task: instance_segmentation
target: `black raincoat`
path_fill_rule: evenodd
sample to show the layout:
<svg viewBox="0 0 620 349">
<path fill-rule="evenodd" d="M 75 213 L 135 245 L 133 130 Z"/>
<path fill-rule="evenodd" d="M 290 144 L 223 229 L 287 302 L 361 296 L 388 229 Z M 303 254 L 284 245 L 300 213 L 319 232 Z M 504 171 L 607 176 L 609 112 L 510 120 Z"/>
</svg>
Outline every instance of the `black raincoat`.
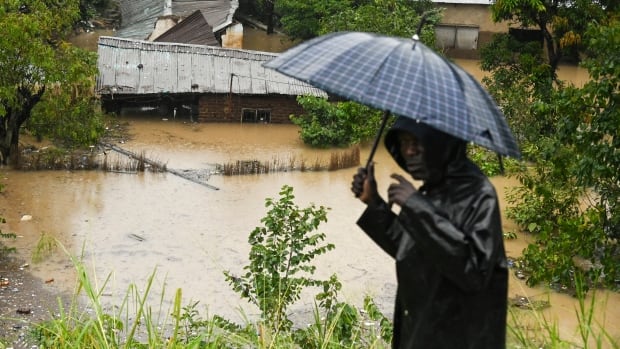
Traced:
<svg viewBox="0 0 620 349">
<path fill-rule="evenodd" d="M 388 132 L 384 144 L 397 163 L 406 170 L 404 161 L 400 154 L 396 136 L 397 130 L 405 130 L 414 134 L 425 148 L 424 159 L 431 170 L 432 180 L 428 180 L 405 202 L 397 216 L 385 202 L 377 206 L 369 205 L 357 223 L 382 249 L 395 259 L 398 285 L 394 316 L 394 331 L 393 348 L 425 348 L 466 349 L 505 348 L 508 276 L 498 199 L 494 188 L 487 178 L 466 156 L 466 143 L 401 116 Z"/>
</svg>

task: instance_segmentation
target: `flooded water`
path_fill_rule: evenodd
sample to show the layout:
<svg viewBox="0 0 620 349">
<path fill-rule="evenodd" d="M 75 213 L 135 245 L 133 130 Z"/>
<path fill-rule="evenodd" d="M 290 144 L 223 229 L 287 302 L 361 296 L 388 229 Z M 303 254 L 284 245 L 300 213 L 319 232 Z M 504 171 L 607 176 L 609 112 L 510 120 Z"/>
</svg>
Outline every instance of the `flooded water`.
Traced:
<svg viewBox="0 0 620 349">
<path fill-rule="evenodd" d="M 335 272 L 343 284 L 342 299 L 358 305 L 366 294 L 372 296 L 386 314 L 391 315 L 396 284 L 393 261 L 356 227 L 355 222 L 365 207 L 350 192 L 350 182 L 355 168 L 329 172 L 283 172 L 260 175 L 232 176 L 212 175 L 206 183 L 220 189 L 215 190 L 168 173 L 145 173 L 133 174 L 90 172 L 17 172 L 0 167 L 1 180 L 6 186 L 0 205 L 8 227 L 2 230 L 15 232 L 19 237 L 14 244 L 24 258 L 29 259 L 38 238 L 43 232 L 58 239 L 71 254 L 82 256 L 93 279 L 101 289 L 106 278 L 103 302 L 117 304 L 132 283 L 144 291 L 149 275 L 156 273 L 152 294 L 155 312 L 163 289 L 166 308 L 178 287 L 183 289 L 183 305 L 196 300 L 212 314 L 222 315 L 234 321 L 242 321 L 238 310 L 252 317 L 258 312 L 242 301 L 224 280 L 223 271 L 228 270 L 239 275 L 248 261 L 248 236 L 266 214 L 265 197 L 276 198 L 283 185 L 292 185 L 298 206 L 305 207 L 311 203 L 329 207 L 328 221 L 319 228 L 337 248 L 317 259 L 317 278 L 326 278 Z M 128 122 L 132 137 L 118 146 L 168 164 L 168 168 L 180 170 L 207 169 L 219 164 L 241 160 L 304 159 L 308 162 L 321 161 L 329 157 L 331 151 L 310 149 L 299 140 L 297 127 L 293 125 L 247 124 L 192 124 L 183 119 L 163 120 L 159 117 L 124 114 L 118 122 Z M 529 288 L 511 273 L 510 296 L 522 295 L 550 301 L 551 307 L 543 312 L 548 319 L 557 322 L 563 336 L 577 338 L 575 310 L 577 305 L 575 299 L 540 288 Z M 42 263 L 31 265 L 32 272 L 43 280 L 55 279 L 47 286 L 63 292 L 75 288 L 75 274 L 68 256 L 58 251 Z M 595 320 L 613 336 L 620 339 L 620 295 L 616 293 L 599 292 Z M 375 157 L 379 189 L 385 194 L 392 172 L 401 172 L 381 146 Z M 516 258 L 527 244 L 527 236 L 519 235 L 519 239 L 506 241 L 508 255 Z M 497 177 L 492 179 L 502 199 L 507 188 L 516 184 L 514 179 Z M 305 298 L 291 310 L 301 318 L 311 310 L 312 298 Z M 479 78 L 474 62 L 457 61 Z M 512 222 L 504 218 L 504 231 L 517 231 Z M 366 158 L 369 149 L 366 145 L 362 150 L 362 159 Z M 99 156 L 122 157 L 114 152 Z M 33 216 L 31 220 L 20 220 L 25 215 Z"/>
<path fill-rule="evenodd" d="M 365 207 L 349 193 L 350 181 L 355 169 L 347 169 L 331 172 L 285 172 L 260 175 L 233 176 L 211 175 L 207 183 L 220 189 L 214 190 L 168 173 L 160 174 L 148 173 L 132 174 L 89 172 L 18 172 L 2 169 L 2 177 L 6 187 L 2 205 L 11 230 L 19 235 L 16 245 L 23 256 L 28 257 L 42 231 L 55 237 L 73 254 L 81 255 L 99 286 L 110 275 L 110 281 L 104 292 L 104 302 L 114 303 L 124 296 L 131 283 L 143 290 L 150 274 L 156 273 L 153 296 L 157 300 L 163 288 L 171 301 L 175 289 L 182 288 L 184 303 L 197 300 L 213 314 L 219 314 L 238 321 L 240 306 L 248 316 L 256 315 L 256 310 L 244 304 L 224 280 L 223 270 L 239 274 L 248 262 L 248 236 L 266 214 L 265 197 L 277 198 L 282 185 L 293 185 L 297 203 L 301 208 L 313 203 L 330 207 L 328 222 L 319 228 L 337 248 L 317 260 L 317 277 L 326 278 L 335 272 L 343 283 L 342 298 L 358 305 L 366 294 L 373 296 L 386 314 L 391 314 L 395 286 L 394 263 L 356 227 L 355 221 Z M 191 124 L 180 120 L 164 121 L 156 117 L 123 115 L 119 121 L 129 123 L 132 139 L 117 146 L 166 163 L 169 168 L 183 170 L 212 168 L 213 164 L 255 159 L 265 161 L 276 158 L 326 159 L 330 151 L 318 151 L 305 147 L 298 138 L 297 127 L 292 125 L 248 124 Z M 512 275 L 510 296 L 525 295 L 552 302 L 547 314 L 558 321 L 567 334 L 575 328 L 575 300 L 570 297 L 550 292 L 543 288 L 530 288 Z M 43 263 L 30 266 L 33 272 L 42 279 L 55 279 L 51 287 L 69 291 L 75 286 L 73 268 L 66 255 L 58 252 Z M 381 192 L 386 192 L 391 172 L 400 172 L 386 152 L 380 148 L 376 156 L 378 180 Z M 601 311 L 608 331 L 620 336 L 620 316 L 617 312 Z M 525 236 L 506 242 L 508 255 L 516 258 L 527 244 Z M 516 185 L 513 179 L 497 177 L 492 180 L 502 198 L 506 188 Z M 300 316 L 311 309 L 312 300 L 308 296 L 292 310 Z M 596 297 L 608 297 L 608 310 L 620 304 L 619 294 L 603 292 Z M 515 231 L 513 224 L 505 219 L 504 231 Z M 19 221 L 23 215 L 32 215 L 31 221 Z M 365 146 L 362 150 L 362 160 L 369 154 Z M 112 152 L 102 156 L 121 156 Z"/>
</svg>

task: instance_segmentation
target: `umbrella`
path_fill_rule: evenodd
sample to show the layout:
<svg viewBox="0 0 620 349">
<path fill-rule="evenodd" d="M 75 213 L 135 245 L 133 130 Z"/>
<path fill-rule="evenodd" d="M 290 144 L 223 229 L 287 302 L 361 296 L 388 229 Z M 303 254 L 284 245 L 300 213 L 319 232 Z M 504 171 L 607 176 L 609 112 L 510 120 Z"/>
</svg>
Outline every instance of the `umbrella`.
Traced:
<svg viewBox="0 0 620 349">
<path fill-rule="evenodd" d="M 417 40 L 417 35 L 410 39 L 360 32 L 338 32 L 321 36 L 297 45 L 264 64 L 265 67 L 305 82 L 332 94 L 384 111 L 384 119 L 368 160 L 370 164 L 389 113 L 412 118 L 458 138 L 487 148 L 499 154 L 520 158 L 519 149 L 503 114 L 493 99 L 475 78 L 458 66 L 444 58 Z"/>
</svg>

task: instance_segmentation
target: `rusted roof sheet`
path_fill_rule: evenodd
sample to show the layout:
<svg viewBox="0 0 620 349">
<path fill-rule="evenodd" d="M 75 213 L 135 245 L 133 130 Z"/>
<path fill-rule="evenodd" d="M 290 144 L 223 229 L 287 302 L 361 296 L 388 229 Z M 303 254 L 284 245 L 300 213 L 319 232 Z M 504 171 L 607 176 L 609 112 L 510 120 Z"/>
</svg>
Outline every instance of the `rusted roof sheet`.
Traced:
<svg viewBox="0 0 620 349">
<path fill-rule="evenodd" d="M 120 29 L 116 32 L 116 36 L 120 37 L 138 39 L 146 39 L 151 33 L 158 18 L 164 15 L 165 5 L 166 0 L 120 0 L 120 6 L 122 21 Z M 213 31 L 216 32 L 226 27 L 232 23 L 234 15 L 239 6 L 238 0 L 196 0 L 192 1 L 180 0 L 172 0 L 172 15 L 176 15 L 180 17 L 185 17 L 190 15 L 197 10 L 202 10 L 208 23 L 213 27 Z"/>
<path fill-rule="evenodd" d="M 203 93 L 230 93 L 252 95 L 276 94 L 297 96 L 304 95 L 327 97 L 325 92 L 301 81 L 288 77 L 273 70 L 264 68 L 261 64 L 279 55 L 275 53 L 225 48 L 210 46 L 147 41 L 101 36 L 98 43 L 98 63 L 99 75 L 97 81 L 97 90 L 103 94 Z"/>
<path fill-rule="evenodd" d="M 193 13 L 194 11 L 201 10 L 208 23 L 213 27 L 215 33 L 231 24 L 232 24 L 234 15 L 239 5 L 237 0 L 200 0 L 196 1 L 172 0 L 172 13 L 181 17 L 186 17 Z"/>
<path fill-rule="evenodd" d="M 154 41 L 161 42 L 170 42 L 203 45 L 221 46 L 214 34 L 212 26 L 208 23 L 204 13 L 202 10 L 197 10 L 189 16 L 184 19 L 179 23 L 168 30 L 156 38 Z"/>
</svg>

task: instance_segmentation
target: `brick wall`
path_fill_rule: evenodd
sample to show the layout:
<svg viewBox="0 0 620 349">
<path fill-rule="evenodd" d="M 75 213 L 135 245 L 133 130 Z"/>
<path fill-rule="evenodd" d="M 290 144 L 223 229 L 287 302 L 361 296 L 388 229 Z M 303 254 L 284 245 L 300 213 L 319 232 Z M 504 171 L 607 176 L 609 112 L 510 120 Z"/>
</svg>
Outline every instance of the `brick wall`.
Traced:
<svg viewBox="0 0 620 349">
<path fill-rule="evenodd" d="M 198 122 L 241 122 L 242 108 L 261 109 L 267 109 L 271 111 L 271 123 L 290 123 L 289 114 L 301 115 L 304 111 L 297 102 L 295 96 L 275 95 L 250 96 L 238 95 L 233 95 L 230 97 L 226 94 L 209 94 L 200 96 L 198 106 L 199 110 L 198 117 Z"/>
</svg>

